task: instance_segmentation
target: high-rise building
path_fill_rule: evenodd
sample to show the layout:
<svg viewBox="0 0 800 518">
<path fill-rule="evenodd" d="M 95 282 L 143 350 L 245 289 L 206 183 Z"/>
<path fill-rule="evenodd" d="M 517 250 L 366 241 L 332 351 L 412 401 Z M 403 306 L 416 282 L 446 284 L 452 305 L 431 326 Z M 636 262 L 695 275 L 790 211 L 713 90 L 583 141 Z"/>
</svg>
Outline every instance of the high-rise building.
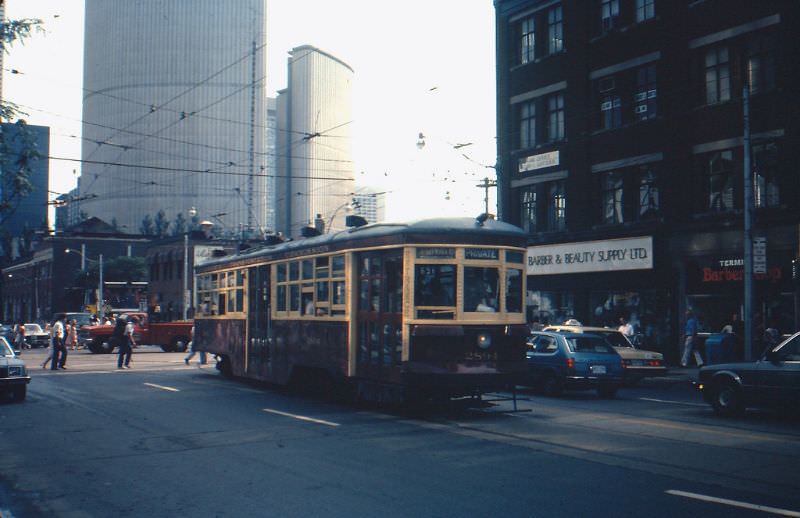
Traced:
<svg viewBox="0 0 800 518">
<path fill-rule="evenodd" d="M 85 26 L 82 175 L 79 184 L 82 212 L 109 222 L 115 220 L 123 232 L 138 233 L 143 218 L 164 211 L 167 220 L 189 219 L 189 210 L 195 206 L 198 219 L 213 221 L 222 231 L 259 230 L 265 226 L 266 115 L 265 100 L 265 0 L 239 0 L 231 3 L 214 0 L 176 0 L 170 1 L 86 0 Z"/>
<path fill-rule="evenodd" d="M 384 192 L 378 192 L 372 189 L 363 188 L 353 195 L 353 213 L 366 219 L 368 223 L 377 223 L 382 222 L 385 218 L 386 200 L 386 196 Z"/>
<path fill-rule="evenodd" d="M 276 177 L 278 173 L 277 168 L 277 127 L 278 123 L 277 108 L 277 100 L 274 98 L 267 98 L 267 112 L 266 121 L 267 125 L 266 138 L 266 175 L 265 186 L 266 190 L 262 195 L 266 201 L 266 207 L 265 226 L 268 231 L 276 231 Z"/>
<path fill-rule="evenodd" d="M 719 331 L 735 314 L 752 320 L 755 329 L 771 326 L 788 333 L 800 325 L 800 285 L 792 280 L 792 260 L 797 258 L 800 178 L 796 171 L 799 128 L 797 122 L 800 51 L 794 43 L 800 19 L 800 3 L 793 0 L 758 2 L 642 0 L 496 0 L 498 149 L 501 217 L 529 231 L 528 316 L 555 323 L 574 317 L 586 324 L 615 325 L 622 316 L 642 331 L 647 348 L 660 350 L 670 362 L 678 362 L 687 309 L 691 309 L 707 331 Z M 746 186 L 752 187 L 753 310 L 746 311 L 744 292 Z M 745 105 L 749 106 L 749 133 L 745 129 Z"/>
<path fill-rule="evenodd" d="M 0 153 L 2 160 L 0 167 L 11 169 L 15 167 L 22 156 L 23 150 L 33 149 L 40 157 L 27 161 L 30 168 L 28 179 L 31 185 L 31 192 L 27 195 L 11 203 L 16 206 L 13 213 L 4 222 L 2 228 L 12 239 L 21 236 L 27 228 L 31 231 L 46 228 L 48 215 L 47 207 L 48 202 L 49 164 L 49 148 L 50 128 L 45 126 L 25 125 L 23 131 L 18 124 L 3 123 L 0 138 Z"/>
<path fill-rule="evenodd" d="M 277 211 L 277 229 L 290 237 L 298 236 L 302 227 L 312 226 L 319 215 L 327 230 L 343 229 L 347 208 L 351 201 L 354 189 L 354 179 L 351 143 L 352 99 L 353 69 L 338 58 L 312 46 L 305 45 L 292 49 L 288 62 L 288 86 L 278 94 L 278 176 L 276 184 Z"/>
</svg>

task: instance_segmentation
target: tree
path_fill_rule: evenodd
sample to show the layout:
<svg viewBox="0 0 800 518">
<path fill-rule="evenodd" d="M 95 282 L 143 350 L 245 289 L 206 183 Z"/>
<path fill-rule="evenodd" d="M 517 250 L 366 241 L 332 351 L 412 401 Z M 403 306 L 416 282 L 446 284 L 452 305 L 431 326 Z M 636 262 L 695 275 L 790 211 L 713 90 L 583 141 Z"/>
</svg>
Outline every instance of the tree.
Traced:
<svg viewBox="0 0 800 518">
<path fill-rule="evenodd" d="M 180 211 L 176 216 L 175 220 L 173 224 L 173 232 L 172 232 L 174 236 L 182 235 L 186 230 L 186 219 Z"/>
<path fill-rule="evenodd" d="M 163 238 L 167 236 L 170 223 L 167 219 L 164 210 L 159 210 L 154 220 L 155 233 L 159 238 Z"/>
<path fill-rule="evenodd" d="M 0 125 L 0 224 L 4 223 L 15 211 L 22 199 L 31 193 L 32 187 L 29 180 L 33 162 L 41 158 L 34 144 L 34 137 L 23 120 L 18 117 L 25 114 L 12 102 L 0 101 L 0 122 L 5 123 L 19 118 L 15 123 L 16 130 L 9 135 Z M 0 25 L 0 52 L 6 53 L 15 41 L 20 41 L 30 36 L 32 31 L 42 31 L 42 21 L 38 19 L 5 20 Z M 11 134 L 15 142 L 11 142 Z"/>
<path fill-rule="evenodd" d="M 154 230 L 153 221 L 150 215 L 145 215 L 141 223 L 140 228 L 140 233 L 143 235 L 154 235 Z"/>
</svg>

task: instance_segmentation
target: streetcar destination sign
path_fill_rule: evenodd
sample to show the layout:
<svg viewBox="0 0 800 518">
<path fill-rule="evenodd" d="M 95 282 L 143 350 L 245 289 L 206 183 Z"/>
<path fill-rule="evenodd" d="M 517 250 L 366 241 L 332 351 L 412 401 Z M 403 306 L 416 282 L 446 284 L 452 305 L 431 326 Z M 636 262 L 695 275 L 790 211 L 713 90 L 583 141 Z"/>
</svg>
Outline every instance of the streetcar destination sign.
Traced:
<svg viewBox="0 0 800 518">
<path fill-rule="evenodd" d="M 528 254 L 527 275 L 546 275 L 626 270 L 653 269 L 652 256 L 652 236 L 548 245 L 528 247 Z"/>
</svg>

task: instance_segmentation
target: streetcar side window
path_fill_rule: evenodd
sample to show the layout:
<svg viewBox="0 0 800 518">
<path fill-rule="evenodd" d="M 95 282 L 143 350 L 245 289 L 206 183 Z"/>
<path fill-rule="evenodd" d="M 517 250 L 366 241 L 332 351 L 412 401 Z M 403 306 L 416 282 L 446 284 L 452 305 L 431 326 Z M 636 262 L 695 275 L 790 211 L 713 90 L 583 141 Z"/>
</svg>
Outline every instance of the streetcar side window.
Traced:
<svg viewBox="0 0 800 518">
<path fill-rule="evenodd" d="M 518 313 L 522 312 L 522 288 L 523 284 L 522 279 L 522 269 L 508 268 L 507 267 L 506 272 L 505 308 L 507 312 Z"/>
<path fill-rule="evenodd" d="M 319 257 L 279 263 L 275 264 L 275 311 L 284 314 L 281 316 L 310 317 L 344 316 L 345 312 L 345 255 Z"/>
</svg>

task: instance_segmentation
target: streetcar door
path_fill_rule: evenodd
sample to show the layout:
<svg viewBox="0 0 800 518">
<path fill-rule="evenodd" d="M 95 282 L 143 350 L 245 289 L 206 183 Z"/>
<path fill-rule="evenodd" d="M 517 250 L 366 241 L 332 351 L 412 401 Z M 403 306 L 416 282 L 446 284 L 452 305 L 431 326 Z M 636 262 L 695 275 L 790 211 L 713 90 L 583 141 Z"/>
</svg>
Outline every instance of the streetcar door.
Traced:
<svg viewBox="0 0 800 518">
<path fill-rule="evenodd" d="M 248 317 L 247 348 L 246 354 L 247 362 L 247 375 L 253 377 L 264 378 L 268 375 L 270 358 L 269 340 L 271 321 L 269 292 L 270 288 L 269 267 L 264 265 L 248 269 L 248 304 L 247 313 Z"/>
<path fill-rule="evenodd" d="M 357 309 L 357 345 L 356 368 L 357 376 L 396 382 L 400 381 L 400 368 L 402 348 L 402 304 L 403 282 L 403 258 L 402 249 L 359 253 L 357 257 L 358 304 Z"/>
</svg>

